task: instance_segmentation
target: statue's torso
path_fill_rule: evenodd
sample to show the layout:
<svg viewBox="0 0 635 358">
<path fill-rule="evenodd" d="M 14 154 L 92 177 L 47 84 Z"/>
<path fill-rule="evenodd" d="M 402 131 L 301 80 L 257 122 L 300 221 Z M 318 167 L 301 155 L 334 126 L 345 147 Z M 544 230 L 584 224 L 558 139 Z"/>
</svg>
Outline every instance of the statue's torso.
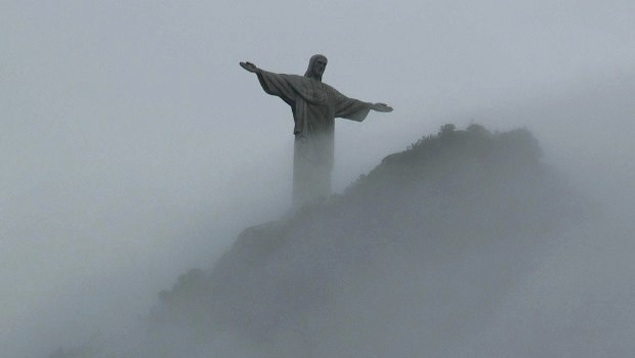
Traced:
<svg viewBox="0 0 635 358">
<path fill-rule="evenodd" d="M 300 120 L 304 122 L 298 127 L 304 136 L 314 135 L 323 135 L 332 136 L 334 128 L 335 110 L 335 102 L 332 89 L 331 87 L 319 81 L 310 78 L 302 77 L 301 79 L 300 100 L 296 102 L 296 121 Z"/>
</svg>

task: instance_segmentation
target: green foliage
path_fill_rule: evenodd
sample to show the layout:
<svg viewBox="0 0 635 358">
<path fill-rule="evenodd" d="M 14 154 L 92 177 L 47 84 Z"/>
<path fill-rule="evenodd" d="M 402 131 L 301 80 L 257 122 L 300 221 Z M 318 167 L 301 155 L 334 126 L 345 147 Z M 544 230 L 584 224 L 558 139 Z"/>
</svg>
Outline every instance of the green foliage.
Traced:
<svg viewBox="0 0 635 358">
<path fill-rule="evenodd" d="M 407 275 L 412 270 L 426 271 L 434 262 L 471 260 L 484 252 L 489 261 L 476 260 L 478 265 L 490 265 L 491 277 L 478 277 L 478 285 L 464 289 L 474 295 L 467 306 L 471 312 L 480 312 L 490 304 L 490 299 L 479 300 L 478 296 L 485 286 L 488 292 L 502 292 L 504 286 L 531 261 L 531 253 L 539 248 L 546 235 L 564 223 L 575 211 L 576 199 L 551 170 L 540 161 L 541 152 L 536 140 L 526 129 L 520 129 L 504 133 L 492 133 L 476 123 L 460 131 L 453 124 L 445 124 L 436 135 L 424 136 L 405 150 L 388 156 L 372 171 L 359 177 L 344 193 L 326 202 L 307 207 L 280 221 L 249 228 L 240 235 L 229 252 L 220 259 L 210 274 L 196 268 L 182 275 L 172 289 L 159 293 L 159 303 L 149 318 L 152 327 L 178 326 L 181 333 L 205 343 L 218 332 L 237 332 L 249 342 L 268 345 L 275 341 L 281 327 L 291 327 L 294 332 L 301 331 L 307 315 L 329 305 L 337 294 L 350 288 L 341 284 L 343 277 L 354 277 L 359 272 L 368 285 L 370 295 L 378 293 L 369 288 L 382 287 L 367 270 L 379 275 L 393 270 L 393 263 L 407 261 Z M 60 351 L 54 358 L 77 358 L 79 353 Z M 515 250 L 523 254 L 510 259 L 508 253 Z"/>
<path fill-rule="evenodd" d="M 196 270 L 182 276 L 172 290 L 159 294 L 166 311 L 179 312 L 177 316 L 194 325 L 213 321 L 221 325 L 254 329 L 255 322 L 283 321 L 294 314 L 290 307 L 278 305 L 272 295 L 286 302 L 300 301 L 304 304 L 320 298 L 325 287 L 311 287 L 316 282 L 326 282 L 324 276 L 310 277 L 313 257 L 319 261 L 312 264 L 320 267 L 323 262 L 347 253 L 340 263 L 349 262 L 361 252 L 372 251 L 377 242 L 398 247 L 412 247 L 411 253 L 418 252 L 417 245 L 440 248 L 458 243 L 465 247 L 503 239 L 507 236 L 531 235 L 551 228 L 561 215 L 570 211 L 561 185 L 540 161 L 540 150 L 535 139 L 527 130 L 521 129 L 503 133 L 492 133 L 479 124 L 472 124 L 465 130 L 457 130 L 453 124 L 445 124 L 437 135 L 424 136 L 406 150 L 388 156 L 370 173 L 361 176 L 344 194 L 328 202 L 306 208 L 284 222 L 272 223 L 248 229 L 240 236 L 232 249 L 220 260 L 211 276 Z M 290 272 L 278 277 L 269 265 L 272 259 L 294 261 L 299 252 L 311 253 L 298 272 Z M 207 308 L 209 315 L 192 314 L 192 307 Z M 310 276 L 297 280 L 291 278 L 306 270 Z M 422 258 L 429 257 L 430 251 L 419 252 Z M 325 250 L 331 255 L 322 256 L 318 253 Z M 285 251 L 299 244 L 300 249 Z"/>
</svg>

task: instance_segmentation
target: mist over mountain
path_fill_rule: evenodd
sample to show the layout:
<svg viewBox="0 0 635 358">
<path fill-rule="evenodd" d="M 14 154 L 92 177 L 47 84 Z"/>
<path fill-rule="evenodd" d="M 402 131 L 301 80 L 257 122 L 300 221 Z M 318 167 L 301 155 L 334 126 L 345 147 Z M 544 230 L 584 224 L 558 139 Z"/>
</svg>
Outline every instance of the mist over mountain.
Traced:
<svg viewBox="0 0 635 358">
<path fill-rule="evenodd" d="M 572 190 L 556 171 L 541 160 L 541 150 L 535 138 L 525 129 L 493 134 L 478 124 L 459 131 L 449 123 L 436 135 L 424 137 L 404 151 L 387 156 L 374 170 L 358 179 L 345 192 L 276 221 L 246 229 L 209 273 L 196 268 L 181 276 L 172 289 L 160 292 L 158 303 L 142 324 L 110 342 L 56 353 L 55 358 L 80 356 L 153 357 L 390 357 L 447 356 L 461 347 L 479 356 L 485 354 L 472 349 L 471 339 L 494 319 L 496 308 L 518 281 L 536 269 L 537 259 L 556 244 L 560 235 L 586 220 L 589 204 Z"/>
</svg>

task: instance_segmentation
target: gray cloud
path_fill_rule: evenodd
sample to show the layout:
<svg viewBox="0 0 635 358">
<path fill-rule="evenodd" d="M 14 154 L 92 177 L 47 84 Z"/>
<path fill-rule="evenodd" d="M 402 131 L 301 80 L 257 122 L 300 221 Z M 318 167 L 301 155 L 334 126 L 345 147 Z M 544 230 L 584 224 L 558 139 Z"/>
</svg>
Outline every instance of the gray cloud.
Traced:
<svg viewBox="0 0 635 358">
<path fill-rule="evenodd" d="M 283 103 L 260 92 L 255 79 L 239 69 L 238 60 L 249 60 L 275 72 L 302 73 L 309 56 L 320 51 L 331 59 L 324 80 L 356 98 L 386 101 L 397 109 L 389 118 L 374 116 L 362 124 L 338 123 L 338 159 L 334 181 L 339 191 L 391 151 L 399 150 L 445 122 L 469 123 L 472 119 L 501 130 L 521 125 L 531 128 L 546 146 L 550 158 L 570 171 L 579 185 L 595 192 L 599 200 L 610 197 L 626 211 L 634 194 L 626 189 L 634 176 L 630 159 L 633 109 L 626 106 L 632 87 L 615 85 L 632 74 L 635 61 L 633 5 L 630 1 L 593 2 L 501 1 L 414 2 L 352 1 L 301 3 L 280 0 L 259 4 L 222 1 L 205 4 L 158 4 L 146 0 L 123 4 L 49 4 L 5 3 L 1 12 L 2 54 L 0 58 L 0 238 L 4 247 L 0 255 L 0 335 L 3 348 L 36 356 L 56 345 L 81 341 L 87 333 L 118 324 L 149 307 L 160 289 L 170 285 L 178 274 L 191 266 L 207 266 L 228 247 L 232 237 L 245 226 L 275 218 L 285 212 L 289 199 L 291 148 L 291 115 Z M 614 84 L 615 94 L 581 112 L 575 109 L 591 99 L 583 97 L 552 106 L 553 100 L 590 86 L 604 93 L 603 83 Z M 37 337 L 42 345 L 34 348 L 31 337 Z M 595 171 L 585 171 L 590 162 Z"/>
</svg>

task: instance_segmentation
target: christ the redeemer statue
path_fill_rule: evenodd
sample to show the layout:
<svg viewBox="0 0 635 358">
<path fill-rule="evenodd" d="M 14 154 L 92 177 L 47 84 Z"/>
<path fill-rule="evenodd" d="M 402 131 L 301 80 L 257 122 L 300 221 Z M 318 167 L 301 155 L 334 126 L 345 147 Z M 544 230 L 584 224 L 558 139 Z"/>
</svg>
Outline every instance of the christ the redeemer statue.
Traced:
<svg viewBox="0 0 635 358">
<path fill-rule="evenodd" d="M 331 175 L 334 159 L 334 119 L 338 117 L 362 122 L 371 110 L 382 112 L 391 112 L 392 108 L 383 103 L 370 103 L 347 97 L 321 81 L 327 64 L 327 58 L 322 55 L 314 55 L 310 60 L 308 68 L 304 76 L 272 73 L 261 69 L 249 62 L 241 62 L 240 65 L 246 70 L 256 74 L 263 89 L 268 94 L 278 96 L 291 107 L 295 124 L 294 129 L 295 136 L 293 182 L 293 208 L 300 208 L 307 204 L 326 199 L 330 195 Z"/>
</svg>

